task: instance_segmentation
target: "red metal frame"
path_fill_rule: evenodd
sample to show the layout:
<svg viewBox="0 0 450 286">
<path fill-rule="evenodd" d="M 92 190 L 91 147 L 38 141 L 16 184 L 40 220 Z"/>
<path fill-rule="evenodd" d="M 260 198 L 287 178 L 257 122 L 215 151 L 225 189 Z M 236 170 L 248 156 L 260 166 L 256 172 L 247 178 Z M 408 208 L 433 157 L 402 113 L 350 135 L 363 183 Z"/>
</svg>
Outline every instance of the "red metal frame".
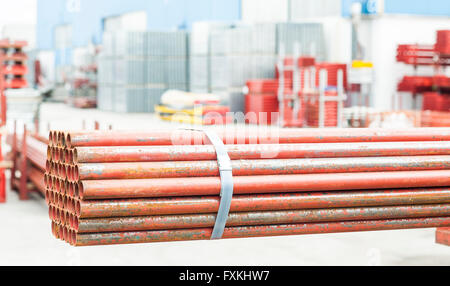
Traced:
<svg viewBox="0 0 450 286">
<path fill-rule="evenodd" d="M 446 228 L 438 228 L 436 232 L 436 243 L 442 244 L 445 245 L 450 246 L 450 228 L 448 227 Z"/>
<path fill-rule="evenodd" d="M 26 156 L 27 150 L 27 146 L 26 142 L 27 138 L 27 133 L 26 126 L 24 126 L 24 129 L 22 141 L 22 147 L 21 154 L 20 169 L 21 175 L 19 185 L 19 196 L 20 200 L 27 200 L 28 198 L 28 189 L 27 185 L 28 179 L 28 161 Z"/>
<path fill-rule="evenodd" d="M 4 71 L 4 62 L 5 58 L 4 54 L 0 51 L 0 106 L 0 116 L 1 121 L 0 125 L 5 127 L 6 123 L 6 109 L 7 111 L 6 104 L 6 97 L 4 92 L 6 88 L 6 84 L 4 76 L 5 76 Z"/>
<path fill-rule="evenodd" d="M 6 181 L 5 170 L 4 168 L 0 168 L 0 203 L 2 203 L 6 202 Z M 0 145 L 0 161 L 3 161 L 3 156 L 2 152 L 1 143 Z M 1 134 L 0 136 L 0 142 L 1 140 Z"/>
<path fill-rule="evenodd" d="M 15 178 L 16 170 L 17 156 L 18 152 L 17 151 L 17 123 L 18 122 L 14 121 L 13 134 L 13 140 L 11 148 L 11 159 L 13 163 L 13 165 L 11 171 L 10 188 L 11 190 L 15 189 L 15 182 L 16 176 Z"/>
<path fill-rule="evenodd" d="M 3 63 L 4 57 L 3 53 L 0 52 L 0 117 L 1 123 L 0 121 L 0 126 L 5 126 L 6 122 L 6 98 L 4 92 L 5 86 L 3 70 Z M 2 203 L 6 202 L 6 183 L 5 170 L 4 168 L 0 168 L 0 203 Z M 3 161 L 3 157 L 1 145 L 0 147 L 0 161 Z M 1 135 L 0 137 L 0 142 L 1 140 Z"/>
<path fill-rule="evenodd" d="M 24 130 L 21 142 L 17 132 L 17 122 L 14 120 L 14 127 L 12 137 L 12 141 L 8 141 L 11 147 L 10 159 L 13 163 L 11 170 L 10 189 L 18 192 L 20 200 L 29 200 L 29 192 L 36 192 L 42 195 L 42 189 L 40 192 L 38 187 L 33 183 L 33 168 L 30 159 L 27 155 L 27 140 L 28 136 L 31 136 L 43 142 L 44 142 L 43 138 L 39 136 L 39 120 L 36 119 L 34 123 L 36 132 L 30 133 L 24 124 Z M 16 177 L 16 171 L 19 170 L 21 174 L 20 178 Z M 2 191 L 0 185 L 0 202 L 2 202 Z M 99 128 L 99 122 L 95 121 L 95 128 Z M 29 186 L 31 182 L 34 186 Z M 111 130 L 112 125 L 108 126 Z M 2 177 L 0 173 L 0 181 Z M 85 124 L 84 119 L 82 124 Z"/>
<path fill-rule="evenodd" d="M 26 156 L 27 148 L 26 140 L 27 134 L 26 126 L 24 126 L 24 131 L 20 148 L 20 153 L 19 150 L 17 134 L 17 125 L 14 121 L 14 129 L 11 155 L 11 159 L 13 163 L 11 170 L 10 186 L 12 190 L 18 191 L 20 200 L 28 200 L 28 192 L 29 194 L 28 185 L 28 171 L 29 165 L 28 160 Z M 16 178 L 16 170 L 20 170 L 21 175 L 20 178 Z"/>
</svg>

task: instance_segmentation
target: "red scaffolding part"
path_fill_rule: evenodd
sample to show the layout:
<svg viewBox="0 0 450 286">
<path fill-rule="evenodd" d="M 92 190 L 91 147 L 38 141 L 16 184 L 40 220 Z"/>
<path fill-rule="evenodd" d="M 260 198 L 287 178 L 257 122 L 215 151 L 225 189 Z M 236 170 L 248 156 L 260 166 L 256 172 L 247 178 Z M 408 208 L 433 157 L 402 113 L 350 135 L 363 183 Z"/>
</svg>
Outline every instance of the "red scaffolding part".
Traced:
<svg viewBox="0 0 450 286">
<path fill-rule="evenodd" d="M 438 228 L 436 232 L 436 243 L 442 244 L 445 245 L 450 246 L 450 228 Z"/>
</svg>

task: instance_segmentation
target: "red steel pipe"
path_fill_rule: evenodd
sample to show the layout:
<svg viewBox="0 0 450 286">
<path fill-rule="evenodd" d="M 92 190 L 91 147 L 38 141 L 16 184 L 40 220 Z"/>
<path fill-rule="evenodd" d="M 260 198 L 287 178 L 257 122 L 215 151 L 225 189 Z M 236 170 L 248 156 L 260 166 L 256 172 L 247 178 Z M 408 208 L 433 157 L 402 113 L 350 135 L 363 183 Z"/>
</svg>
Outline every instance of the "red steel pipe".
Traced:
<svg viewBox="0 0 450 286">
<path fill-rule="evenodd" d="M 330 233 L 368 231 L 419 228 L 424 228 L 445 227 L 450 226 L 450 217 L 436 217 L 431 218 L 396 219 L 384 220 L 335 222 L 296 224 L 257 226 L 226 227 L 223 236 L 224 239 L 231 238 L 254 237 L 307 234 Z M 126 232 L 82 234 L 71 233 L 70 241 L 72 245 L 79 246 L 121 244 L 156 242 L 175 241 L 198 240 L 209 240 L 212 234 L 212 228 L 201 228 L 199 229 L 169 230 Z"/>
<path fill-rule="evenodd" d="M 217 130 L 218 134 L 226 144 L 277 144 L 300 143 L 367 142 L 393 142 L 416 141 L 450 141 L 450 128 L 415 128 L 413 129 L 267 129 L 263 131 Z M 62 143 L 69 148 L 87 146 L 139 146 L 162 145 L 209 145 L 206 135 L 201 131 L 185 130 L 175 130 L 171 131 L 155 131 L 141 132 L 119 131 L 70 132 L 65 134 L 65 140 L 55 140 L 53 131 L 50 136 L 53 145 L 57 145 L 61 146 Z"/>
<path fill-rule="evenodd" d="M 254 159 L 282 159 L 307 158 L 363 157 L 382 156 L 408 156 L 431 155 L 450 155 L 450 141 L 441 141 L 439 142 L 418 142 L 348 143 L 328 143 L 324 144 L 320 143 L 310 144 L 284 144 L 276 145 L 272 144 L 250 145 L 226 145 L 227 152 L 231 160 Z M 216 153 L 215 148 L 211 145 L 195 146 L 127 146 L 105 147 L 78 147 L 73 150 L 73 159 L 74 163 L 97 163 L 120 162 L 184 161 L 203 160 L 216 160 Z"/>
<path fill-rule="evenodd" d="M 450 170 L 435 170 L 431 171 L 372 172 L 360 173 L 301 174 L 293 175 L 249 176 L 233 177 L 234 194 L 251 194 L 293 192 L 328 191 L 337 190 L 376 189 L 434 187 L 450 186 Z M 132 180 L 88 180 L 80 182 L 79 189 L 81 199 L 139 198 L 160 197 L 216 195 L 220 193 L 221 182 L 219 177 L 194 177 L 188 178 L 138 179 Z"/>
<path fill-rule="evenodd" d="M 238 212 L 261 211 L 307 209 L 377 206 L 407 205 L 445 203 L 450 203 L 450 188 L 432 188 L 428 189 L 410 189 L 340 192 L 325 192 L 278 194 L 250 195 L 237 195 L 233 197 L 230 209 L 231 212 Z M 80 201 L 79 218 L 121 217 L 132 216 L 167 215 L 176 214 L 217 213 L 220 201 L 219 196 L 211 196 L 207 197 L 184 197 L 145 199 L 99 200 Z"/>
<path fill-rule="evenodd" d="M 445 245 L 450 246 L 450 228 L 438 228 L 436 231 L 436 237 L 435 235 L 436 240 L 436 244 L 437 243 Z"/>
<path fill-rule="evenodd" d="M 45 195 L 46 187 L 44 180 L 44 175 L 43 171 L 36 168 L 30 167 L 28 175 L 30 180 L 41 194 Z"/>
<path fill-rule="evenodd" d="M 232 161 L 233 176 L 298 174 L 323 173 L 366 172 L 397 171 L 436 170 L 445 170 L 450 169 L 450 156 L 446 155 L 440 156 L 419 156 L 397 157 L 374 157 L 352 158 L 327 158 L 305 159 L 277 159 L 255 160 L 236 160 Z M 219 167 L 217 161 L 178 161 L 176 162 L 147 162 L 125 163 L 101 163 L 79 164 L 78 167 L 79 177 L 75 180 L 123 179 L 175 178 L 178 177 L 202 177 L 219 176 Z M 62 171 L 61 176 L 65 176 Z"/>
<path fill-rule="evenodd" d="M 450 128 L 396 129 L 266 129 L 265 132 L 221 129 L 217 133 L 227 146 L 233 165 L 234 196 L 224 238 L 371 230 L 450 226 L 450 144 Z M 51 227 L 54 235 L 74 245 L 85 245 L 177 240 L 209 239 L 215 222 L 221 185 L 215 151 L 203 131 L 176 130 L 149 132 L 51 132 L 48 151 L 44 151 L 44 167 L 48 172 L 43 179 L 48 188 L 47 196 L 52 220 L 58 224 Z M 34 155 L 39 148 L 30 147 Z"/>
<path fill-rule="evenodd" d="M 227 226 L 245 226 L 268 225 L 289 224 L 323 222 L 332 222 L 387 219 L 405 218 L 450 216 L 450 204 L 435 204 L 431 205 L 401 206 L 352 208 L 326 209 L 304 210 L 275 211 L 265 212 L 250 212 L 230 213 L 227 220 Z M 194 228 L 213 227 L 216 220 L 216 214 L 194 214 L 190 215 L 154 216 L 127 217 L 115 218 L 101 218 L 76 220 L 75 229 L 79 233 L 88 233 L 111 232 L 152 230 L 185 229 Z"/>
<path fill-rule="evenodd" d="M 26 144 L 25 150 L 27 159 L 34 165 L 44 171 L 46 167 L 46 161 L 47 145 L 44 143 L 38 140 L 34 137 L 30 135 L 27 135 L 25 140 Z M 19 135 L 16 139 L 17 140 L 15 148 L 20 152 L 23 150 L 22 139 Z"/>
</svg>

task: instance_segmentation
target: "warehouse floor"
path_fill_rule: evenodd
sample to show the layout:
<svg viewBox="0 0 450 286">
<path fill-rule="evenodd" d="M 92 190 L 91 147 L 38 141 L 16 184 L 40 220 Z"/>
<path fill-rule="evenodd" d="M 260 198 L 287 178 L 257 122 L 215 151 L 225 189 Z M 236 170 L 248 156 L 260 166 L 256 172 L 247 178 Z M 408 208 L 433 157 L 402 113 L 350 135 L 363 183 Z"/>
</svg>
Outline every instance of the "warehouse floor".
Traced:
<svg viewBox="0 0 450 286">
<path fill-rule="evenodd" d="M 0 265 L 217 265 L 450 265 L 450 247 L 435 244 L 434 239 L 435 229 L 383 231 L 371 232 L 295 236 L 207 241 L 182 242 L 74 248 L 52 237 L 45 201 L 37 196 L 28 201 L 19 202 L 16 193 L 8 192 L 8 202 L 0 206 Z M 99 121 L 102 129 L 107 129 L 108 124 L 112 124 L 114 129 L 126 129 L 153 128 L 157 126 L 165 129 L 179 126 L 167 123 L 162 124 L 152 115 L 124 115 L 99 111 L 73 109 L 61 104 L 44 104 L 41 109 L 41 130 L 47 129 L 47 122 L 51 122 L 51 127 L 56 129 L 65 126 L 80 128 L 82 119 L 86 120 L 88 127 L 92 130 L 95 119 Z"/>
</svg>

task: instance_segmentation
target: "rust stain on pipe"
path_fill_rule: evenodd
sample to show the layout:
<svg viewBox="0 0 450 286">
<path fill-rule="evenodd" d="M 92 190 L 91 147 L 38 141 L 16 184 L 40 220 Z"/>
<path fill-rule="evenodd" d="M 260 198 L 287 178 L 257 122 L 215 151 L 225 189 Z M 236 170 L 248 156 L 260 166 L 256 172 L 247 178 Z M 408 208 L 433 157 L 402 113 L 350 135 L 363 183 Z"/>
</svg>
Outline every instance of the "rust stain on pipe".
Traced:
<svg viewBox="0 0 450 286">
<path fill-rule="evenodd" d="M 235 212 L 282 210 L 307 209 L 376 206 L 408 205 L 442 203 L 450 203 L 450 188 L 431 188 L 429 189 L 410 189 L 362 191 L 301 193 L 284 194 L 246 195 L 238 195 L 234 196 L 231 204 L 230 211 Z M 214 213 L 218 211 L 220 199 L 218 196 L 209 196 L 205 197 L 185 197 L 142 199 L 102 200 L 95 200 L 81 201 L 80 218 L 86 218 L 117 217 L 134 216 L 165 215 L 177 214 Z"/>
<path fill-rule="evenodd" d="M 249 145 L 226 145 L 227 152 L 232 160 L 273 159 L 318 158 L 355 157 L 400 156 L 439 155 L 450 155 L 450 141 L 441 141 L 439 142 L 394 142 L 372 143 L 337 143 L 295 144 L 281 144 L 277 145 L 271 144 Z M 216 153 L 214 147 L 210 145 L 202 145 L 198 146 L 139 146 L 89 147 L 78 147 L 72 150 L 73 155 L 70 161 L 76 163 L 97 163 L 120 162 L 148 162 L 208 160 L 216 160 Z"/>
<path fill-rule="evenodd" d="M 383 207 L 349 208 L 328 209 L 302 210 L 259 212 L 250 212 L 230 213 L 227 222 L 227 226 L 245 226 L 268 225 L 322 222 L 352 221 L 424 217 L 450 216 L 450 204 L 437 204 L 435 205 L 401 206 Z M 202 228 L 215 226 L 216 214 L 195 214 L 191 215 L 151 216 L 112 218 L 82 219 L 77 224 L 79 233 L 115 232 L 128 231 L 157 230 Z"/>
<path fill-rule="evenodd" d="M 394 171 L 439 170 L 445 170 L 450 169 L 450 156 L 444 155 L 440 156 L 419 156 L 397 157 L 374 157 L 352 158 L 329 158 L 307 159 L 278 159 L 256 160 L 236 160 L 232 161 L 233 176 L 301 174 L 326 173 L 369 172 Z M 186 161 L 184 162 L 148 162 L 126 163 L 98 163 L 82 164 L 78 165 L 79 173 L 78 180 L 121 179 L 173 178 L 182 177 L 206 177 L 219 176 L 219 169 L 217 161 Z"/>
<path fill-rule="evenodd" d="M 223 236 L 224 239 L 232 238 L 253 237 L 290 235 L 310 234 L 368 231 L 400 229 L 419 228 L 429 228 L 450 226 L 450 217 L 438 217 L 432 218 L 397 219 L 389 220 L 358 221 L 321 223 L 295 224 L 263 226 L 254 226 L 226 227 Z M 130 232 L 101 233 L 89 234 L 73 234 L 72 240 L 74 246 L 104 245 L 115 244 L 142 243 L 175 241 L 198 240 L 209 240 L 212 233 L 212 228 L 201 228 L 199 229 L 173 230 L 152 231 Z"/>
<path fill-rule="evenodd" d="M 450 128 L 415 128 L 411 129 L 281 129 L 274 131 L 268 131 L 258 134 L 258 132 L 235 130 L 217 131 L 219 137 L 221 137 L 225 144 L 261 144 L 314 143 L 353 142 L 393 142 L 416 141 L 450 141 Z M 209 142 L 203 132 L 199 131 L 181 130 L 174 131 L 159 131 L 137 132 L 113 131 L 79 132 L 70 132 L 66 134 L 65 143 L 67 148 L 86 146 L 138 146 L 161 145 L 209 145 Z"/>
<path fill-rule="evenodd" d="M 432 171 L 375 172 L 359 173 L 302 174 L 295 175 L 249 176 L 234 177 L 234 194 L 244 194 L 321 191 L 394 188 L 440 187 L 450 185 L 450 170 L 434 170 Z M 132 180 L 89 180 L 80 182 L 80 198 L 85 199 L 133 198 L 159 197 L 186 196 L 218 195 L 220 191 L 220 177 L 195 177 L 193 178 L 136 179 Z"/>
</svg>

